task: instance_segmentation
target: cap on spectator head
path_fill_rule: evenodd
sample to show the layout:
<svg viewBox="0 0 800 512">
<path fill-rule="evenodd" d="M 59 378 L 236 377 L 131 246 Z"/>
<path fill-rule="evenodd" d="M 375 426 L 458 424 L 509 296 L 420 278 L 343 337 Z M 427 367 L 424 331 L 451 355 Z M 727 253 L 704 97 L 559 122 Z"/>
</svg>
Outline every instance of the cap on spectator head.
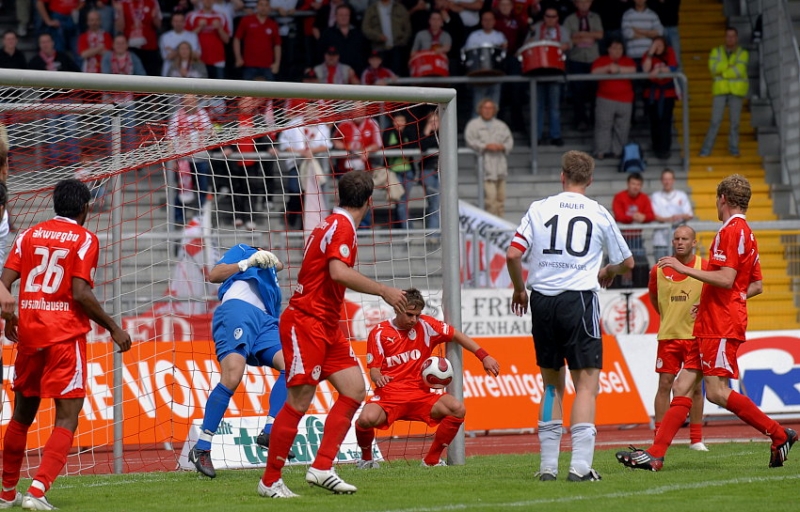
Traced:
<svg viewBox="0 0 800 512">
<path fill-rule="evenodd" d="M 337 55 L 339 54 L 339 50 L 334 46 L 329 46 L 326 51 L 326 54 L 333 55 Z"/>
<path fill-rule="evenodd" d="M 372 58 L 376 57 L 378 58 L 382 58 L 380 51 L 376 50 L 372 50 L 369 55 L 368 58 Z"/>
</svg>

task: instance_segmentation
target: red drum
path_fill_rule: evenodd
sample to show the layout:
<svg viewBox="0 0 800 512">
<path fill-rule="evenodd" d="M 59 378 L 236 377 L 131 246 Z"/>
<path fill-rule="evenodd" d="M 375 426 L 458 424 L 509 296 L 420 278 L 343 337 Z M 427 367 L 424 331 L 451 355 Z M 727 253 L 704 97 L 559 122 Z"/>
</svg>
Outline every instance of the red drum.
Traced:
<svg viewBox="0 0 800 512">
<path fill-rule="evenodd" d="M 431 51 L 420 51 L 409 60 L 410 77 L 417 77 L 434 76 L 445 77 L 449 76 L 449 61 L 446 55 Z"/>
<path fill-rule="evenodd" d="M 525 45 L 518 50 L 517 55 L 522 65 L 522 73 L 528 75 L 544 75 L 561 74 L 565 72 L 565 61 L 566 57 L 562 51 L 559 43 L 551 41 L 535 41 Z"/>
<path fill-rule="evenodd" d="M 501 47 L 489 45 L 481 46 L 461 51 L 461 55 L 466 71 L 466 76 L 495 76 L 504 75 L 504 62 L 506 54 L 505 50 Z"/>
</svg>

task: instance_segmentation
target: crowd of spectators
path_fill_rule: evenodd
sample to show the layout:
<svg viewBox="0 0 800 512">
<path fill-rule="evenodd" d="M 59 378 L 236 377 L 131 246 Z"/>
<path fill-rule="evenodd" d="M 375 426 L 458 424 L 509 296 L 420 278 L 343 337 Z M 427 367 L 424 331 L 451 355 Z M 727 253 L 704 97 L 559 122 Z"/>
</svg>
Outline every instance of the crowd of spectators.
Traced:
<svg viewBox="0 0 800 512">
<path fill-rule="evenodd" d="M 615 40 L 623 41 L 625 53 L 635 62 L 637 69 L 653 74 L 676 69 L 680 59 L 677 26 L 680 0 L 349 0 L 110 0 L 36 0 L 28 5 L 24 0 L 17 2 L 18 30 L 7 34 L 0 56 L 0 66 L 23 68 L 29 65 L 15 47 L 14 36 L 50 34 L 57 54 L 68 58 L 84 72 L 103 72 L 99 62 L 104 52 L 111 52 L 115 35 L 124 35 L 131 53 L 137 57 L 148 75 L 181 76 L 345 83 L 385 84 L 409 74 L 409 59 L 419 52 L 433 51 L 448 56 L 450 75 L 465 74 L 462 53 L 478 45 L 491 44 L 506 52 L 498 71 L 510 75 L 523 73 L 516 52 L 531 40 L 557 40 L 567 56 L 567 73 L 590 73 L 594 64 Z M 596 87 L 590 82 L 574 83 L 566 90 L 562 85 L 540 84 L 537 121 L 541 144 L 563 145 L 559 109 L 566 96 L 573 104 L 575 127 L 585 132 L 594 124 Z M 470 87 L 473 108 L 487 96 L 500 106 L 499 116 L 516 131 L 527 129 L 520 102 L 527 102 L 525 86 L 507 84 L 503 89 L 498 85 Z M 653 126 L 664 127 L 671 119 L 672 93 L 662 90 L 666 81 L 653 78 L 658 87 L 640 84 L 636 91 L 644 100 Z M 665 156 L 669 148 L 654 136 L 655 155 Z M 179 52 L 182 43 L 188 44 L 192 53 Z M 654 49 L 654 39 L 662 41 Z"/>
</svg>

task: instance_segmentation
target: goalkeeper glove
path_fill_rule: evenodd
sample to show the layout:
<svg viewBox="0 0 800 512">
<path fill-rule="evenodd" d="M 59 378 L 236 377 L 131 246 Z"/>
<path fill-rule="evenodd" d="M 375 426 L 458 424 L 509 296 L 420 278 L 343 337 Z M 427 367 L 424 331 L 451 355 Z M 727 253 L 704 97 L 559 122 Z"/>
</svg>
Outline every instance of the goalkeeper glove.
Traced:
<svg viewBox="0 0 800 512">
<path fill-rule="evenodd" d="M 239 269 L 243 272 L 252 267 L 269 268 L 277 266 L 279 262 L 278 258 L 271 252 L 264 250 L 258 250 L 255 254 L 251 255 L 247 260 L 242 260 L 238 263 Z"/>
</svg>

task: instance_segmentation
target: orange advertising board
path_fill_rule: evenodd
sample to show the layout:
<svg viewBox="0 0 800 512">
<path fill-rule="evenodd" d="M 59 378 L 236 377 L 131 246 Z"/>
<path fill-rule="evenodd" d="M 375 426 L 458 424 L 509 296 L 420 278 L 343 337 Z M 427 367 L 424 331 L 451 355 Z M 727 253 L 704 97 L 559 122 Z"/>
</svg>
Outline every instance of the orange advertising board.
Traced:
<svg viewBox="0 0 800 512">
<path fill-rule="evenodd" d="M 165 341 L 137 343 L 132 351 L 123 355 L 122 383 L 124 420 L 123 425 L 125 444 L 143 444 L 186 441 L 191 421 L 202 418 L 209 392 L 220 379 L 219 367 L 211 340 L 172 343 Z M 536 427 L 542 387 L 530 336 L 475 338 L 501 365 L 501 374 L 498 378 L 486 376 L 479 361 L 468 353 L 464 353 L 464 391 L 467 410 L 466 429 L 472 430 L 518 429 Z M 87 354 L 87 394 L 75 442 L 75 446 L 101 446 L 113 443 L 113 378 L 112 347 L 111 343 L 89 343 Z M 606 336 L 604 340 L 604 365 L 597 407 L 597 424 L 647 423 L 648 416 L 614 337 Z M 267 416 L 269 392 L 277 375 L 269 368 L 248 367 L 244 380 L 235 394 L 226 416 Z M 42 447 L 52 429 L 53 419 L 52 401 L 42 402 L 42 412 L 30 432 L 28 449 Z M 327 383 L 321 383 L 309 414 L 327 414 L 335 399 L 335 393 Z M 1 427 L 3 431 L 11 416 L 9 385 L 6 381 Z M 365 370 L 366 342 L 353 342 L 355 352 Z M 574 393 L 568 384 L 565 408 L 567 425 Z M 7 345 L 2 356 L 7 365 L 13 360 L 13 347 Z M 418 431 L 415 426 L 408 433 L 425 433 L 425 426 L 420 423 Z M 10 377 L 10 366 L 6 366 L 5 376 Z"/>
</svg>

